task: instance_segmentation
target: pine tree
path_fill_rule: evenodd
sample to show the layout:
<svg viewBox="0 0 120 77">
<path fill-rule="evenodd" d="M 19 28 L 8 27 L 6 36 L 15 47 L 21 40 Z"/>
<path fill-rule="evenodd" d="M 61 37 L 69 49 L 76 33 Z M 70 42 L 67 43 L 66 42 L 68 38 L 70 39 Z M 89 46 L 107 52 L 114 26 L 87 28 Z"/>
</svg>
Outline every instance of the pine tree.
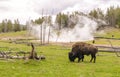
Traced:
<svg viewBox="0 0 120 77">
<path fill-rule="evenodd" d="M 4 19 L 1 24 L 2 32 L 6 32 L 6 28 L 5 30 L 6 26 L 5 28 L 6 25 Z"/>
<path fill-rule="evenodd" d="M 20 31 L 21 30 L 18 18 L 17 20 L 14 21 L 14 29 L 15 33 L 16 31 Z"/>
<path fill-rule="evenodd" d="M 8 20 L 7 23 L 7 32 L 11 32 L 13 29 L 12 23 L 11 20 Z"/>
</svg>

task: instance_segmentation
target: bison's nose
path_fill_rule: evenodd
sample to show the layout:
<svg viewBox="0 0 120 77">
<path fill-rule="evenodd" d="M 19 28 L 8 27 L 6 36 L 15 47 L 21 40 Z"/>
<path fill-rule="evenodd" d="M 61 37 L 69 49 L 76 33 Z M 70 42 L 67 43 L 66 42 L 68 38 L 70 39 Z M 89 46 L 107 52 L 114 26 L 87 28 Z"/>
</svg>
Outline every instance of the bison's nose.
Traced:
<svg viewBox="0 0 120 77">
<path fill-rule="evenodd" d="M 70 62 L 75 62 L 72 60 L 70 60 Z"/>
</svg>

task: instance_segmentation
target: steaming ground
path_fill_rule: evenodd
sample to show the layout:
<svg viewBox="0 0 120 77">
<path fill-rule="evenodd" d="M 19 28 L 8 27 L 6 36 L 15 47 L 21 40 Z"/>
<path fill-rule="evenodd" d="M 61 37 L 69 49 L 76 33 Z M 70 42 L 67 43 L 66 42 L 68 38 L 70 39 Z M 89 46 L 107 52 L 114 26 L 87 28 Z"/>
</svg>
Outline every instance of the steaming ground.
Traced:
<svg viewBox="0 0 120 77">
<path fill-rule="evenodd" d="M 47 23 L 42 24 L 42 26 L 45 26 L 46 26 L 46 27 L 45 31 L 42 31 L 43 32 L 41 33 L 45 34 L 45 40 L 47 43 L 48 39 L 49 31 L 50 33 L 49 41 L 54 42 L 73 42 L 84 41 L 93 40 L 94 38 L 94 33 L 95 33 L 98 26 L 96 22 L 93 20 L 92 20 L 86 16 L 77 15 L 76 17 L 73 17 L 69 19 L 69 23 L 75 23 L 75 27 L 73 28 L 64 28 L 60 30 L 57 29 L 56 26 L 57 28 L 57 23 L 53 22 L 53 26 L 46 24 Z M 38 39 L 42 38 L 41 37 L 40 33 L 41 31 L 40 31 L 41 29 L 41 25 L 35 25 L 31 24 L 29 26 L 29 30 L 31 30 L 31 31 L 30 33 Z M 45 28 L 43 27 L 43 28 L 42 30 Z M 54 19 L 53 21 L 55 21 Z"/>
</svg>

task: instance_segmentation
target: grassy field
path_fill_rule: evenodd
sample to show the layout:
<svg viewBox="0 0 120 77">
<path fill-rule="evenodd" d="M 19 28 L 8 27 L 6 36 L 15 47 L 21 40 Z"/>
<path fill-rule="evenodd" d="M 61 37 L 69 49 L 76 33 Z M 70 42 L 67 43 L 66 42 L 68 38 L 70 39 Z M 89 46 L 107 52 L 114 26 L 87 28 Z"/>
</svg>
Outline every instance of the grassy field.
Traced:
<svg viewBox="0 0 120 77">
<path fill-rule="evenodd" d="M 120 29 L 113 28 L 107 27 L 103 32 L 99 32 L 94 35 L 100 37 L 112 38 L 116 38 L 120 39 Z M 96 42 L 94 43 L 99 44 L 104 44 L 109 45 L 111 44 L 107 41 L 111 41 L 112 44 L 117 46 L 120 45 L 120 40 L 106 39 L 95 39 Z M 114 37 L 112 37 L 113 34 Z"/>
<path fill-rule="evenodd" d="M 11 59 L 0 59 L 0 77 L 120 77 L 120 57 L 118 57 L 113 53 L 100 52 L 97 54 L 97 58 L 96 63 L 89 63 L 90 57 L 91 56 L 85 56 L 84 62 L 82 62 L 78 63 L 77 60 L 73 63 L 69 61 L 68 56 L 68 52 L 70 52 L 70 47 L 54 45 L 46 45 L 42 46 L 36 46 L 35 48 L 39 56 L 40 55 L 44 55 L 46 58 L 46 60 L 40 60 L 42 61 L 37 60 L 33 60 Z M 28 46 L 24 44 L 18 44 L 6 42 L 2 40 L 0 42 L 0 50 L 6 51 L 10 49 L 13 49 L 13 52 L 20 51 L 20 50 L 27 51 L 31 51 L 31 46 Z M 97 40 L 96 43 L 99 44 L 106 44 L 106 40 Z M 25 34 L 25 32 L 19 32 L 16 34 L 15 32 L 15 36 L 17 36 L 17 38 L 19 34 Z M 8 34 L 4 35 L 6 34 L 2 35 L 0 33 L 0 37 L 5 36 L 7 37 L 8 36 L 6 35 L 11 36 L 9 33 Z M 120 45 L 118 41 L 114 42 L 113 40 L 113 44 L 116 45 Z"/>
<path fill-rule="evenodd" d="M 116 57 L 115 53 L 107 53 L 99 52 L 97 56 L 97 62 L 95 63 L 89 63 L 90 57 L 91 56 L 85 56 L 85 58 L 84 62 L 77 63 L 77 58 L 76 61 L 73 63 L 69 62 L 68 57 L 68 53 L 70 50 L 60 46 L 49 45 L 47 46 L 38 46 L 37 45 L 36 50 L 39 55 L 44 55 L 46 56 L 46 60 L 39 61 L 35 60 L 20 60 L 14 59 L 2 60 L 1 58 L 0 63 L 0 76 L 3 77 L 102 77 L 119 77 L 120 75 L 120 57 Z M 8 44 L 4 44 L 4 46 L 8 46 L 11 47 L 15 47 L 19 50 L 23 50 L 30 51 L 31 49 L 31 47 L 30 46 L 20 45 Z M 0 46 L 3 46 L 3 45 L 0 44 Z"/>
<path fill-rule="evenodd" d="M 0 37 L 15 37 L 22 36 L 26 36 L 26 31 L 22 31 L 20 32 L 15 32 L 3 33 L 0 34 Z"/>
<path fill-rule="evenodd" d="M 107 37 L 112 38 L 112 35 L 114 35 L 114 38 L 120 38 L 120 29 L 108 27 L 105 28 L 105 29 L 100 32 L 99 30 L 95 35 L 96 36 Z"/>
</svg>

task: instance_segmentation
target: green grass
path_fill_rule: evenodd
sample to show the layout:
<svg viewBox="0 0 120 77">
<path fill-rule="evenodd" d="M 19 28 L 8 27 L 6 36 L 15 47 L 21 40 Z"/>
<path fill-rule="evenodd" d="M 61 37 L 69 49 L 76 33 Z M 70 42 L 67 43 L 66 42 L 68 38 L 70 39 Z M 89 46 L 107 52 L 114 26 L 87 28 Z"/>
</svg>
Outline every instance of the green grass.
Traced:
<svg viewBox="0 0 120 77">
<path fill-rule="evenodd" d="M 110 46 L 110 43 L 109 42 L 110 41 L 112 43 L 113 46 L 120 46 L 120 40 L 112 40 L 112 39 L 97 39 L 95 40 L 95 44 L 105 44 L 105 45 L 109 45 Z M 109 41 L 108 41 L 109 40 Z"/>
<path fill-rule="evenodd" d="M 14 32 L 4 33 L 0 33 L 0 37 L 13 37 L 22 36 L 26 36 L 26 31 L 17 31 L 19 32 Z"/>
<path fill-rule="evenodd" d="M 116 57 L 115 53 L 105 53 L 101 52 L 97 53 L 101 56 L 97 56 L 97 60 L 96 63 L 89 63 L 90 57 L 91 56 L 85 56 L 85 58 L 84 62 L 77 63 L 77 58 L 76 61 L 74 63 L 70 62 L 69 63 L 68 56 L 68 52 L 70 51 L 69 49 L 65 49 L 65 47 L 58 46 L 52 45 L 49 45 L 45 46 L 38 46 L 37 45 L 36 50 L 39 56 L 40 55 L 44 55 L 46 56 L 46 60 L 41 61 L 33 60 L 17 60 L 13 59 L 7 60 L 0 60 L 0 76 L 3 77 L 102 77 L 119 77 L 120 75 L 120 57 Z M 29 46 L 24 45 L 20 44 L 16 44 L 0 42 L 0 46 L 4 47 L 17 48 L 17 50 L 15 51 L 22 50 L 31 51 L 31 47 Z"/>
<path fill-rule="evenodd" d="M 105 32 L 100 33 L 102 32 L 98 32 L 94 35 L 100 37 L 112 38 L 116 38 L 120 39 L 120 29 L 108 27 L 103 31 Z M 110 45 L 110 42 L 109 44 L 108 40 L 111 41 L 112 44 L 115 45 L 120 45 L 120 40 L 106 39 L 95 39 L 95 44 L 105 44 Z M 114 37 L 111 36 L 114 35 Z M 91 43 L 91 42 L 90 41 L 90 43 Z"/>
<path fill-rule="evenodd" d="M 104 29 L 104 32 L 100 33 L 102 32 L 98 32 L 94 35 L 98 36 L 110 38 L 112 38 L 112 35 L 114 35 L 114 38 L 120 38 L 120 29 L 110 27 L 106 27 L 108 28 Z"/>
<path fill-rule="evenodd" d="M 36 46 L 35 48 L 39 56 L 40 55 L 44 55 L 46 58 L 46 60 L 39 61 L 37 60 L 25 60 L 19 59 L 21 60 L 15 59 L 0 59 L 0 77 L 120 77 L 120 57 L 118 57 L 114 54 L 116 53 L 99 52 L 97 55 L 96 63 L 89 63 L 90 57 L 91 56 L 85 56 L 84 62 L 83 62 L 78 63 L 76 58 L 76 60 L 74 63 L 69 61 L 68 56 L 68 52 L 70 52 L 70 48 L 64 47 L 65 46 L 50 45 L 46 45 L 44 46 Z M 31 46 L 28 46 L 24 44 L 19 44 L 9 43 L 9 41 L 5 41 L 1 40 L 0 43 L 0 51 L 6 51 L 10 49 L 14 49 L 11 51 L 21 51 L 19 50 L 27 51 L 31 51 Z M 22 32 L 8 33 L 4 33 L 0 34 L 0 37 L 14 37 L 25 36 L 26 32 L 24 31 Z M 111 34 L 114 34 L 116 38 L 119 38 L 119 30 L 115 30 L 114 28 L 114 31 L 111 31 L 105 35 L 102 35 L 100 36 L 111 37 Z M 110 44 L 104 39 L 98 39 L 97 41 L 96 39 L 96 44 Z M 118 40 L 111 40 L 113 45 L 120 45 L 120 41 Z M 88 43 L 92 43 L 91 41 Z"/>
</svg>

